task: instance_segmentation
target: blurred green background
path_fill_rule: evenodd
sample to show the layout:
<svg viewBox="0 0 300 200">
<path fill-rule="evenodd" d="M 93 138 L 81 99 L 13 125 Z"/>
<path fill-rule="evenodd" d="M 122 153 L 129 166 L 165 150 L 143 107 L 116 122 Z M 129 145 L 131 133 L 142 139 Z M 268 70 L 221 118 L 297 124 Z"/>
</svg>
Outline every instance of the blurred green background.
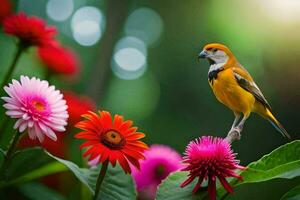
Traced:
<svg viewBox="0 0 300 200">
<path fill-rule="evenodd" d="M 299 139 L 300 85 L 300 2 L 296 0 L 277 0 L 269 1 L 249 0 L 245 1 L 233 0 L 207 0 L 165 1 L 151 0 L 20 0 L 15 2 L 16 10 L 44 18 L 50 24 L 57 26 L 59 33 L 58 39 L 65 45 L 70 47 L 78 54 L 81 61 L 81 73 L 75 78 L 55 77 L 51 80 L 58 88 L 70 89 L 93 98 L 99 108 L 123 115 L 128 119 L 133 119 L 135 123 L 146 135 L 145 141 L 149 144 L 157 143 L 169 145 L 182 153 L 189 141 L 202 135 L 212 135 L 225 137 L 234 118 L 233 113 L 216 100 L 207 82 L 208 63 L 204 61 L 197 63 L 197 55 L 206 43 L 220 42 L 229 46 L 243 66 L 251 73 L 273 108 L 275 114 L 294 139 Z M 246 165 L 279 146 L 287 142 L 268 122 L 253 114 L 246 123 L 242 136 L 242 140 L 233 144 L 234 151 L 238 153 L 241 164 Z M 278 180 L 261 184 L 244 186 L 238 189 L 232 199 L 277 199 L 300 180 Z M 31 48 L 20 60 L 14 78 L 22 74 L 44 78 L 44 70 L 36 58 L 35 49 Z M 15 40 L 0 32 L 0 77 L 4 75 L 16 49 Z M 81 142 L 72 140 L 71 148 L 72 160 L 80 161 L 81 155 L 77 145 Z"/>
</svg>

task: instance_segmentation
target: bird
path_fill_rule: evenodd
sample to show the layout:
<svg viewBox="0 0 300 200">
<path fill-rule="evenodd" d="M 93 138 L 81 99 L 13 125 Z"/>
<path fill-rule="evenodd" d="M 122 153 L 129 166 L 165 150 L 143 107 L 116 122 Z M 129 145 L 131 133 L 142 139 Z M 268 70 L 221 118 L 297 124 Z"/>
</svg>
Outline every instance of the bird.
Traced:
<svg viewBox="0 0 300 200">
<path fill-rule="evenodd" d="M 291 138 L 288 133 L 278 120 L 274 116 L 270 105 L 257 85 L 247 70 L 242 66 L 228 47 L 223 44 L 217 43 L 211 43 L 204 46 L 203 50 L 198 55 L 198 60 L 202 59 L 206 59 L 210 65 L 208 73 L 208 81 L 211 88 L 218 101 L 219 101 L 233 111 L 235 118 L 227 136 L 232 135 L 234 139 L 239 140 L 241 137 L 241 132 L 246 121 L 253 112 L 258 114 L 271 123 L 284 137 Z"/>
</svg>

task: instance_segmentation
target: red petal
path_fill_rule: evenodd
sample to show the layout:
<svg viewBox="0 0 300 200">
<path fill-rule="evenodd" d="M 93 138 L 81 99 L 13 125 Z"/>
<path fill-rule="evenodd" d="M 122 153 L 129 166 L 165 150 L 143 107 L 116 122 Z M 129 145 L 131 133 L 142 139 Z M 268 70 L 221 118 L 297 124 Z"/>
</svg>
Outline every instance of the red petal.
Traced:
<svg viewBox="0 0 300 200">
<path fill-rule="evenodd" d="M 123 117 L 119 115 L 115 115 L 114 118 L 114 123 L 113 127 L 117 130 L 119 130 L 121 125 L 122 125 L 123 121 Z"/>
<path fill-rule="evenodd" d="M 131 163 L 133 165 L 139 170 L 140 170 L 140 165 L 139 161 L 135 158 L 128 155 L 125 155 L 126 157 Z"/>
<path fill-rule="evenodd" d="M 74 126 L 77 128 L 87 131 L 96 132 L 96 133 L 100 130 L 91 123 L 89 122 L 91 121 L 82 121 L 78 123 Z"/>
<path fill-rule="evenodd" d="M 121 131 L 119 132 L 123 132 L 127 130 L 132 126 L 133 122 L 131 120 L 127 120 L 124 122 L 123 123 L 120 127 L 119 129 Z"/>
<path fill-rule="evenodd" d="M 94 140 L 99 140 L 99 138 L 95 133 L 89 132 L 81 132 L 75 135 L 75 138 L 79 139 Z"/>
<path fill-rule="evenodd" d="M 140 139 L 145 137 L 145 134 L 140 132 L 136 132 L 136 133 L 126 137 L 126 140 L 130 140 L 131 141 Z"/>
<path fill-rule="evenodd" d="M 135 149 L 133 150 L 143 152 L 148 149 L 148 146 L 147 148 L 143 147 L 142 147 L 138 145 L 127 143 L 126 146 L 128 149 Z"/>
<path fill-rule="evenodd" d="M 192 192 L 195 193 L 197 192 L 201 185 L 203 181 L 204 177 L 205 176 L 200 176 L 198 179 L 198 180 Z"/>
<path fill-rule="evenodd" d="M 138 128 L 136 127 L 132 127 L 130 128 L 123 133 L 125 135 L 123 136 L 128 136 L 136 132 Z"/>
<path fill-rule="evenodd" d="M 131 170 L 127 160 L 125 158 L 121 153 L 118 159 L 119 164 L 120 164 L 123 169 L 125 173 L 131 173 Z"/>
<path fill-rule="evenodd" d="M 128 145 L 134 146 L 135 147 L 139 147 L 144 150 L 148 149 L 149 148 L 144 142 L 138 141 L 128 141 Z"/>
<path fill-rule="evenodd" d="M 121 150 L 124 154 L 134 157 L 138 159 L 145 159 L 144 155 L 140 152 L 133 149 L 125 148 Z"/>
<path fill-rule="evenodd" d="M 98 143 L 98 141 L 92 140 L 88 141 L 87 141 L 83 143 L 80 145 L 80 149 L 82 149 L 82 148 L 94 145 Z"/>
<path fill-rule="evenodd" d="M 120 152 L 118 151 L 112 150 L 109 156 L 109 159 L 112 165 L 115 167 L 116 163 L 117 158 L 118 159 Z"/>
<path fill-rule="evenodd" d="M 101 111 L 103 112 L 99 112 L 101 117 L 101 123 L 103 127 L 103 128 L 107 130 L 107 129 L 111 129 L 112 127 L 112 118 L 109 112 L 105 111 Z"/>
<path fill-rule="evenodd" d="M 184 187 L 192 182 L 196 177 L 195 176 L 191 176 L 181 184 L 180 187 Z"/>
<path fill-rule="evenodd" d="M 88 155 L 93 153 L 95 151 L 95 147 L 94 146 L 90 147 L 87 151 L 86 150 L 83 154 L 84 157 L 88 156 Z"/>
<path fill-rule="evenodd" d="M 234 192 L 233 191 L 233 189 L 224 177 L 220 176 L 218 176 L 219 179 L 224 188 L 230 193 Z"/>
<path fill-rule="evenodd" d="M 109 158 L 109 154 L 111 154 L 107 151 L 102 151 L 101 157 L 99 162 L 104 163 L 104 161 L 105 161 Z"/>
</svg>

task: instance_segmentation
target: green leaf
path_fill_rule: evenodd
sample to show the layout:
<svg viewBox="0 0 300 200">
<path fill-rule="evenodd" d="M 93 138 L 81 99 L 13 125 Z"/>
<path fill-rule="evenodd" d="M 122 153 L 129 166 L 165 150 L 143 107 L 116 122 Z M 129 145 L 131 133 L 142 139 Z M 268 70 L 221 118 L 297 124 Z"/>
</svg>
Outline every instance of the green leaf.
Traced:
<svg viewBox="0 0 300 200">
<path fill-rule="evenodd" d="M 29 148 L 31 149 L 26 149 L 19 151 L 15 153 L 9 166 L 6 170 L 5 172 L 7 179 L 7 181 L 10 181 L 19 177 L 42 166 L 47 163 L 51 160 L 45 153 L 41 148 Z"/>
<path fill-rule="evenodd" d="M 61 172 L 67 171 L 68 169 L 66 166 L 59 162 L 55 161 L 29 172 L 17 178 L 10 181 L 6 182 L 2 185 L 0 185 L 0 187 L 12 185 L 14 184 L 26 182 L 32 180 L 49 175 Z"/>
<path fill-rule="evenodd" d="M 254 183 L 267 181 L 278 178 L 291 179 L 300 176 L 300 143 L 299 139 L 294 141 L 286 144 L 279 147 L 271 152 L 271 153 L 264 156 L 257 161 L 253 162 L 248 165 L 248 170 L 244 171 L 240 174 L 243 178 L 243 182 L 238 182 L 235 178 L 230 182 L 234 187 L 250 183 Z M 222 188 L 218 188 L 218 194 L 222 196 L 226 191 Z"/>
<path fill-rule="evenodd" d="M 238 186 L 242 184 L 260 182 L 267 181 L 272 179 L 279 178 L 291 179 L 300 175 L 300 141 L 298 140 L 281 146 L 270 153 L 264 156 L 257 161 L 249 164 L 248 167 L 249 169 L 241 173 L 245 181 L 237 183 Z"/>
<path fill-rule="evenodd" d="M 48 156 L 43 149 L 39 148 L 32 148 L 28 149 L 21 150 L 16 152 L 11 163 L 6 171 L 7 180 L 0 183 L 0 188 L 8 186 L 15 184 L 21 183 L 35 179 L 45 176 L 60 172 L 67 171 L 68 169 L 66 166 L 55 160 L 54 162 L 49 162 L 54 159 Z M 0 162 L 1 164 L 2 166 L 2 162 Z"/>
<path fill-rule="evenodd" d="M 280 200 L 299 200 L 300 198 L 300 185 L 297 186 L 293 188 L 284 195 L 282 197 Z"/>
<path fill-rule="evenodd" d="M 192 193 L 193 188 L 195 185 L 197 180 L 195 180 L 184 188 L 181 188 L 180 185 L 183 182 L 188 178 L 188 173 L 186 172 L 175 172 L 170 175 L 162 182 L 158 188 L 156 200 L 200 200 L 204 198 L 207 194 L 206 192 L 200 192 L 196 194 Z"/>
<path fill-rule="evenodd" d="M 66 198 L 57 192 L 39 183 L 35 183 L 31 182 L 33 183 L 27 183 L 22 185 L 18 187 L 20 192 L 29 199 L 32 200 L 66 200 Z"/>
<path fill-rule="evenodd" d="M 98 199 L 115 200 L 131 200 L 136 198 L 136 195 L 133 182 L 131 176 L 125 174 L 121 168 L 117 165 L 116 167 L 109 166 L 101 187 Z M 88 169 L 86 168 L 80 168 L 75 164 L 70 161 L 59 158 L 52 155 L 48 153 L 48 155 L 60 162 L 70 169 L 77 178 L 90 190 L 93 195 L 98 175 L 100 170 L 100 166 Z"/>
</svg>

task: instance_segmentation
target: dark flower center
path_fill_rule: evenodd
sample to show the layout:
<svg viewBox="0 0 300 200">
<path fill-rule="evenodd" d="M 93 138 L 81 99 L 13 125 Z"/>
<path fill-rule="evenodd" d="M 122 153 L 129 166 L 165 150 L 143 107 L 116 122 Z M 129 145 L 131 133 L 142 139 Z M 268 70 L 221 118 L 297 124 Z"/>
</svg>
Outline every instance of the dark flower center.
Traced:
<svg viewBox="0 0 300 200">
<path fill-rule="evenodd" d="M 161 179 L 166 178 L 164 177 L 165 173 L 166 170 L 164 165 L 160 164 L 157 166 L 156 166 L 155 170 L 155 174 L 157 178 Z"/>
<path fill-rule="evenodd" d="M 101 135 L 101 143 L 108 147 L 108 148 L 113 149 L 121 149 L 125 144 L 125 139 L 122 134 L 115 130 L 108 130 L 108 131 Z"/>
</svg>

